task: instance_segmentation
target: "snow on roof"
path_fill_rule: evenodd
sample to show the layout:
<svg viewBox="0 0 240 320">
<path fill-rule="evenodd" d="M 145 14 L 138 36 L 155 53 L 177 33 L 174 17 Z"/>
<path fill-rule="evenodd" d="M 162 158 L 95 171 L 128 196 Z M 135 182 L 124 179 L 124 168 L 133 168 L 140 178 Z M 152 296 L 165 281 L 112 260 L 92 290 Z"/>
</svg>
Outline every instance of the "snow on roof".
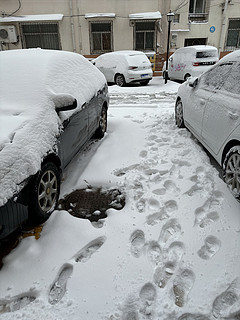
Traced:
<svg viewBox="0 0 240 320">
<path fill-rule="evenodd" d="M 86 13 L 85 16 L 86 19 L 90 18 L 105 17 L 111 18 L 115 18 L 116 14 L 114 13 Z"/>
<path fill-rule="evenodd" d="M 174 29 L 170 31 L 173 33 L 176 32 L 188 32 L 191 30 L 187 29 Z"/>
<path fill-rule="evenodd" d="M 162 17 L 160 12 L 158 11 L 156 12 L 145 12 L 141 13 L 129 14 L 129 19 L 135 20 L 138 19 L 161 19 L 161 17 Z"/>
<path fill-rule="evenodd" d="M 32 15 L 18 16 L 0 17 L 0 22 L 21 22 L 38 21 L 60 21 L 63 19 L 64 15 L 62 14 L 45 14 L 43 15 Z"/>
</svg>

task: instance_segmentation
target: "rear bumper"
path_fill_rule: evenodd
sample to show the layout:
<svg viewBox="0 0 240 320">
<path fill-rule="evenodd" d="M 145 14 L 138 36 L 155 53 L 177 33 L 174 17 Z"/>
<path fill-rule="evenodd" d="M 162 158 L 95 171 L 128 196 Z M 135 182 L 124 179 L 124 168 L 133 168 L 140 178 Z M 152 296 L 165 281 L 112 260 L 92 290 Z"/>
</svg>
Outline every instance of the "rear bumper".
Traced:
<svg viewBox="0 0 240 320">
<path fill-rule="evenodd" d="M 5 237 L 13 231 L 22 223 L 28 218 L 28 207 L 18 202 L 14 201 L 14 199 L 10 199 L 4 206 L 0 207 L 0 239 L 4 238 Z"/>
<path fill-rule="evenodd" d="M 148 70 L 134 71 L 129 71 L 127 75 L 125 77 L 126 82 L 128 83 L 133 82 L 137 82 L 147 80 L 151 80 L 153 75 L 153 74 L 152 70 L 146 69 Z"/>
</svg>

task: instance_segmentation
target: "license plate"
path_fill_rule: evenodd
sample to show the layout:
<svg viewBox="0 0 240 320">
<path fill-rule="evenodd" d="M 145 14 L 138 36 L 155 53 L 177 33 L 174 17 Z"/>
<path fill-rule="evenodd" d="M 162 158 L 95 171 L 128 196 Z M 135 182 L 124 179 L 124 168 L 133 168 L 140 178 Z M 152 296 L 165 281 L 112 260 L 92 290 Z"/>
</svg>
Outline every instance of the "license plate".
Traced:
<svg viewBox="0 0 240 320">
<path fill-rule="evenodd" d="M 150 76 L 147 74 L 142 74 L 141 76 L 142 78 Z"/>
</svg>

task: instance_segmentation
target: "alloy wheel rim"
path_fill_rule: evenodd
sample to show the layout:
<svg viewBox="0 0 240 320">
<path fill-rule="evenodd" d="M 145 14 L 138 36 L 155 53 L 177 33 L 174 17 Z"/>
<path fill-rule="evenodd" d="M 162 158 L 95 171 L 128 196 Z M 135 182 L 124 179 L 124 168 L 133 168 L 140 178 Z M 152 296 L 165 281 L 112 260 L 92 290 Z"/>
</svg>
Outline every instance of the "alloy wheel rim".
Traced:
<svg viewBox="0 0 240 320">
<path fill-rule="evenodd" d="M 236 153 L 235 153 L 231 155 L 227 163 L 226 168 L 225 176 L 225 180 L 227 184 L 230 188 L 233 193 L 237 195 L 240 195 L 240 154 Z"/>
<path fill-rule="evenodd" d="M 57 197 L 57 188 L 58 184 L 56 175 L 55 174 L 52 170 L 47 170 L 43 175 L 39 183 L 38 190 L 38 203 L 40 208 L 43 212 L 47 212 L 51 210 L 55 205 Z"/>
<path fill-rule="evenodd" d="M 124 83 L 123 78 L 120 74 L 118 77 L 117 75 L 116 82 L 118 86 L 123 86 Z"/>
</svg>

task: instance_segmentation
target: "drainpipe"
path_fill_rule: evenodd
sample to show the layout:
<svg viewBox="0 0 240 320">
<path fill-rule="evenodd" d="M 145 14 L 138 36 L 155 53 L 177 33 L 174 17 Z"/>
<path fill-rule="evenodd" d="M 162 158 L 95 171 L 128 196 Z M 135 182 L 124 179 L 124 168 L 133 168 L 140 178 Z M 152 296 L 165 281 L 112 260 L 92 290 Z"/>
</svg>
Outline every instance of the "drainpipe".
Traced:
<svg viewBox="0 0 240 320">
<path fill-rule="evenodd" d="M 72 40 L 73 48 L 73 52 L 76 52 L 76 48 L 75 33 L 74 26 L 73 11 L 72 0 L 69 0 L 70 13 L 71 29 Z"/>
<path fill-rule="evenodd" d="M 226 17 L 227 15 L 228 1 L 230 0 L 225 0 L 224 11 L 223 9 L 222 24 L 220 38 L 219 42 L 219 46 L 218 51 L 219 51 L 219 55 L 220 57 L 220 52 L 223 51 L 224 45 L 224 40 L 226 24 L 226 19 L 227 21 Z"/>
</svg>

